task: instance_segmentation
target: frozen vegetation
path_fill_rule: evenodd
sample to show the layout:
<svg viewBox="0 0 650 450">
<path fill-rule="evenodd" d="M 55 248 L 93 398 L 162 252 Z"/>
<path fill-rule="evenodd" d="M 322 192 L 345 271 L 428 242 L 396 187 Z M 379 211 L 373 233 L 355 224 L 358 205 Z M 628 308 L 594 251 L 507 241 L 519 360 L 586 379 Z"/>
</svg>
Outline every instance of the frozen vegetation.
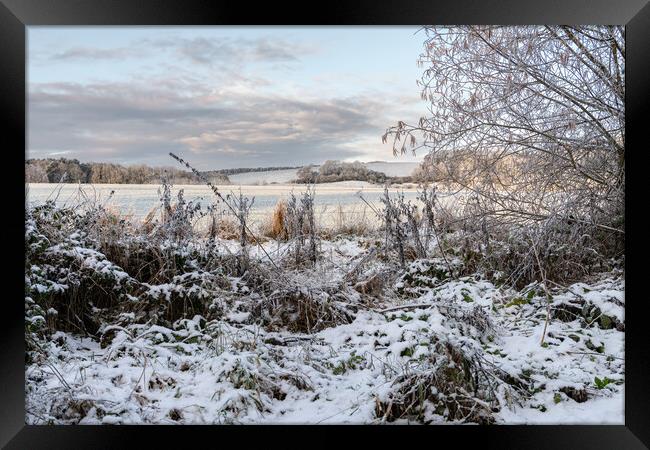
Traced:
<svg viewBox="0 0 650 450">
<path fill-rule="evenodd" d="M 248 189 L 230 190 L 171 153 L 210 198 L 200 201 L 182 189 L 176 196 L 166 182 L 145 206 L 160 205 L 136 219 L 89 195 L 61 204 L 52 199 L 25 207 L 26 421 L 31 424 L 129 424 L 302 423 L 623 424 L 625 375 L 625 27 L 609 26 L 487 26 L 423 27 L 421 96 L 430 106 L 416 124 L 399 121 L 381 136 L 396 155 L 424 150 L 424 162 L 409 179 L 423 186 L 409 192 L 360 189 L 359 181 L 380 186 L 406 182 L 406 176 L 381 173 L 378 165 L 333 161 L 294 172 L 303 185 L 279 197 L 279 186 L 269 185 L 256 199 Z M 364 204 L 363 216 L 351 214 L 339 204 L 336 221 L 324 220 L 321 193 L 344 200 L 343 190 L 361 191 L 355 200 Z M 30 166 L 31 181 L 45 181 L 67 168 L 65 161 Z M 122 177 L 122 169 L 108 165 L 81 172 L 106 182 Z M 123 173 L 136 180 L 147 174 L 135 168 Z M 273 173 L 279 181 L 292 173 Z M 232 175 L 241 181 L 251 174 Z"/>
<path fill-rule="evenodd" d="M 143 221 L 133 222 L 96 202 L 58 207 L 53 201 L 27 207 L 25 219 L 26 421 L 31 424 L 140 424 L 285 423 L 623 423 L 625 302 L 623 260 L 590 253 L 579 260 L 581 272 L 571 270 L 577 256 L 570 229 L 556 223 L 551 236 L 533 225 L 513 227 L 506 233 L 488 235 L 479 227 L 456 227 L 431 188 L 421 191 L 418 205 L 396 194 L 370 204 L 382 226 L 370 229 L 348 222 L 326 227 L 315 218 L 313 189 L 279 202 L 263 224 L 250 225 L 247 221 L 253 199 L 243 195 L 216 197 L 207 208 L 172 192 L 166 184 L 160 188 L 160 208 Z M 210 229 L 198 231 L 192 224 L 201 217 L 210 221 Z M 555 267 L 541 279 L 534 267 Z M 226 204 L 233 208 L 229 217 L 215 213 Z"/>
</svg>

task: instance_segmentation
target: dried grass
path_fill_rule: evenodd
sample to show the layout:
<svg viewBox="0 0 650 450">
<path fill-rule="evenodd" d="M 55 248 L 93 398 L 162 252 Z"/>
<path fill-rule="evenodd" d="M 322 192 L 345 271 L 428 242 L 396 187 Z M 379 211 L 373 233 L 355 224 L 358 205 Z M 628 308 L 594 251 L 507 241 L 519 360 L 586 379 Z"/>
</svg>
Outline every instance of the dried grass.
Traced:
<svg viewBox="0 0 650 450">
<path fill-rule="evenodd" d="M 336 294 L 331 294 L 325 291 L 317 289 L 306 291 L 302 289 L 277 289 L 255 305 L 252 309 L 252 313 L 269 331 L 283 329 L 296 333 L 314 333 L 326 328 L 348 323 L 354 320 L 353 314 L 337 302 Z"/>
<path fill-rule="evenodd" d="M 286 241 L 288 238 L 288 227 L 286 222 L 287 218 L 287 204 L 285 200 L 279 200 L 276 204 L 272 213 L 260 227 L 262 235 L 277 240 Z"/>
</svg>

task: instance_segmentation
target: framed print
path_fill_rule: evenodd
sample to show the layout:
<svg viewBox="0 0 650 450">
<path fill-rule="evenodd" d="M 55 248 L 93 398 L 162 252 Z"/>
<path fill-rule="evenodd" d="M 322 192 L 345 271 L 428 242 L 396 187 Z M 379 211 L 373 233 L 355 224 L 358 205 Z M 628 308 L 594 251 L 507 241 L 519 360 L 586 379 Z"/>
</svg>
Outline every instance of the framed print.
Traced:
<svg viewBox="0 0 650 450">
<path fill-rule="evenodd" d="M 133 435 L 186 441 L 188 434 L 241 435 L 252 425 L 264 433 L 286 435 L 286 425 L 312 436 L 328 428 L 400 440 L 405 432 L 428 438 L 473 439 L 490 448 L 647 448 L 647 350 L 644 344 L 643 279 L 631 256 L 643 256 L 629 216 L 639 212 L 628 200 L 630 183 L 641 179 L 642 114 L 648 102 L 650 8 L 641 1 L 581 3 L 456 2 L 448 6 L 413 0 L 394 10 L 365 1 L 319 6 L 318 12 L 288 15 L 289 7 L 213 2 L 1 1 L 3 114 L 7 128 L 5 197 L 18 212 L 6 213 L 6 318 L 2 373 L 4 419 L 0 441 L 8 448 L 116 448 Z"/>
</svg>

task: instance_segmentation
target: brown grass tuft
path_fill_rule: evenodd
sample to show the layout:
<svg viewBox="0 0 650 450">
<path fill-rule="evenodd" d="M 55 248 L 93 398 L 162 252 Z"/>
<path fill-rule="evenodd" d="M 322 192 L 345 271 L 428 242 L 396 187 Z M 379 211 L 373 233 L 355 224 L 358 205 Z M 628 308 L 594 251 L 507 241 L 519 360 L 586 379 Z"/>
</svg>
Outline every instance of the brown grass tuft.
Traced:
<svg viewBox="0 0 650 450">
<path fill-rule="evenodd" d="M 222 218 L 214 221 L 214 229 L 213 231 L 216 236 L 222 239 L 229 240 L 234 240 L 239 239 L 240 235 L 240 228 L 238 224 L 234 219 L 228 218 Z"/>
<path fill-rule="evenodd" d="M 144 218 L 141 223 L 141 227 L 142 231 L 146 234 L 150 234 L 154 230 L 155 226 L 156 218 L 158 211 L 158 207 L 153 207 L 147 214 Z"/>
<path fill-rule="evenodd" d="M 285 200 L 279 200 L 276 204 L 272 214 L 267 218 L 266 222 L 262 224 L 261 231 L 264 236 L 278 240 L 288 240 L 288 231 L 286 222 L 287 210 L 287 205 Z"/>
</svg>

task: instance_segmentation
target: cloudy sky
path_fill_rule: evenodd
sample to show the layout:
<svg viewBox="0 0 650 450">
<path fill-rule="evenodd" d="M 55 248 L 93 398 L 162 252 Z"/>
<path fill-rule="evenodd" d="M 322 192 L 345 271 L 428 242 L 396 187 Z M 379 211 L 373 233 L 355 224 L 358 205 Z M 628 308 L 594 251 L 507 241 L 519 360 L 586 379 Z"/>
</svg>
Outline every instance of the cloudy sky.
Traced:
<svg viewBox="0 0 650 450">
<path fill-rule="evenodd" d="M 328 159 L 353 160 L 394 160 L 390 145 L 381 143 L 382 132 L 398 120 L 415 122 L 427 111 L 416 84 L 421 72 L 416 63 L 424 38 L 414 27 L 28 27 L 28 158 L 65 157 L 88 161 L 107 161 L 125 164 L 172 165 L 168 152 L 175 152 L 202 170 L 222 168 L 318 164 Z M 421 159 L 408 156 L 396 160 L 405 161 Z"/>
</svg>

